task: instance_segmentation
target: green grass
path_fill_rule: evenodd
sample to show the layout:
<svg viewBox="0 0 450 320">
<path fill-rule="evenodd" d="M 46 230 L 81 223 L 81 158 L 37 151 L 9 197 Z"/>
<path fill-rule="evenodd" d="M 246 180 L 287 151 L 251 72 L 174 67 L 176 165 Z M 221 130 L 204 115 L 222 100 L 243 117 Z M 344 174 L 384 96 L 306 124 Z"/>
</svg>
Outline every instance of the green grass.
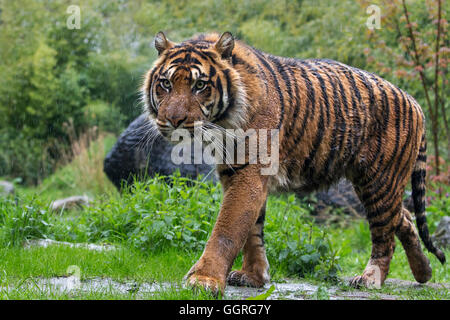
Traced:
<svg viewBox="0 0 450 320">
<path fill-rule="evenodd" d="M 350 277 L 361 273 L 370 257 L 371 246 L 369 229 L 367 221 L 361 221 L 355 223 L 351 226 L 342 230 L 338 229 L 332 230 L 334 234 L 331 236 L 334 240 L 336 245 L 340 247 L 340 257 L 339 262 L 342 269 L 341 276 L 345 276 Z M 410 270 L 405 252 L 399 240 L 396 237 L 396 248 L 391 263 L 388 278 L 393 278 L 411 281 L 415 280 Z M 430 282 L 439 283 L 450 283 L 450 273 L 447 268 L 447 265 L 442 265 L 435 256 L 424 249 L 426 255 L 430 261 L 433 271 L 433 275 Z M 450 257 L 450 249 L 444 250 L 447 257 Z"/>
<path fill-rule="evenodd" d="M 120 195 L 107 180 L 98 164 L 113 139 L 107 136 L 101 140 L 94 142 L 69 164 L 63 167 L 36 188 L 18 187 L 16 196 L 0 200 L 0 285 L 16 288 L 0 294 L 1 299 L 125 299 L 144 298 L 126 294 L 107 292 L 73 292 L 69 294 L 40 292 L 33 283 L 34 279 L 65 276 L 69 265 L 78 265 L 82 279 L 103 278 L 140 283 L 167 282 L 180 284 L 183 277 L 200 256 L 214 224 L 222 198 L 221 186 L 208 182 L 194 181 L 174 175 L 169 182 L 162 176 L 138 183 Z M 326 287 L 338 285 L 341 290 L 353 290 L 339 280 L 362 272 L 370 256 L 371 243 L 368 225 L 365 220 L 350 218 L 337 211 L 333 224 L 316 225 L 309 203 L 290 194 L 278 196 L 270 196 L 268 200 L 265 228 L 266 249 L 270 265 L 270 275 L 274 282 L 287 279 L 306 279 L 324 288 L 314 298 L 327 299 Z M 113 244 L 119 250 L 100 252 L 60 246 L 26 249 L 22 247 L 25 240 L 44 238 L 63 241 Z M 424 287 L 398 291 L 395 287 L 385 286 L 381 290 L 370 292 L 374 299 L 381 293 L 395 294 L 407 299 L 448 299 L 448 293 Z M 49 208 L 51 201 L 62 196 L 82 194 L 84 189 L 94 200 L 90 207 L 53 213 Z M 430 199 L 427 209 L 429 226 L 432 234 L 442 216 L 450 215 L 450 199 L 428 192 Z M 403 249 L 398 241 L 388 277 L 414 281 Z M 194 293 L 186 289 L 165 289 L 144 296 L 148 299 L 208 299 L 213 297 L 203 293 Z M 450 277 L 446 265 L 442 266 L 433 255 L 426 252 L 433 269 L 432 282 L 450 284 Z M 239 255 L 232 269 L 239 269 L 243 259 Z M 96 178 L 87 183 L 86 173 Z M 443 195 L 450 191 L 450 187 L 444 186 Z M 26 285 L 27 289 L 21 291 L 18 287 Z M 444 252 L 450 258 L 450 249 Z"/>
<path fill-rule="evenodd" d="M 157 194 L 161 201 L 149 199 L 145 187 L 161 184 L 160 191 L 169 186 L 155 178 L 147 184 L 138 184 L 134 193 L 126 194 L 122 197 L 103 198 L 93 207 L 56 214 L 46 211 L 46 204 L 34 199 L 17 204 L 13 201 L 0 201 L 0 215 L 3 219 L 0 230 L 3 247 L 0 251 L 0 285 L 16 287 L 25 286 L 25 290 L 14 289 L 1 293 L 0 298 L 7 299 L 199 299 L 213 298 L 185 289 L 164 289 L 154 293 L 136 296 L 114 292 L 74 292 L 70 293 L 40 292 L 33 283 L 33 279 L 68 276 L 67 267 L 74 264 L 80 268 L 82 280 L 97 278 L 108 278 L 123 282 L 130 281 L 137 283 L 167 282 L 180 284 L 185 274 L 200 256 L 205 241 L 208 237 L 215 217 L 213 211 L 218 209 L 220 196 L 203 208 L 211 207 L 210 224 L 197 224 L 206 228 L 195 237 L 184 237 L 168 240 L 165 236 L 169 233 L 194 224 L 196 220 L 204 219 L 204 213 L 182 192 L 184 187 L 192 192 L 196 188 L 183 184 L 183 178 L 166 190 L 169 194 Z M 338 224 L 317 226 L 313 223 L 308 210 L 293 196 L 269 197 L 266 224 L 266 244 L 272 281 L 282 281 L 287 278 L 294 279 L 306 278 L 310 282 L 326 287 L 337 285 L 343 290 L 354 290 L 338 280 L 361 273 L 370 255 L 370 235 L 367 222 L 360 220 L 347 222 L 342 226 Z M 136 243 L 136 230 L 142 231 L 142 225 L 147 218 L 142 212 L 148 213 L 154 206 L 165 212 L 174 202 L 178 203 L 187 220 L 173 221 L 150 219 L 164 222 L 165 232 L 159 234 L 152 229 L 141 234 L 154 240 Z M 61 246 L 25 249 L 21 246 L 25 239 L 48 238 L 73 242 L 87 242 L 108 243 L 118 246 L 117 250 L 100 252 Z M 381 291 L 369 291 L 375 300 L 379 294 L 386 293 L 394 294 L 406 299 L 449 299 L 445 292 L 425 287 L 398 291 L 395 287 L 384 286 Z M 403 248 L 398 244 L 391 265 L 389 277 L 413 281 Z M 442 266 L 435 257 L 427 253 L 433 268 L 432 282 L 449 284 L 450 278 L 446 266 Z M 319 247 L 315 244 L 319 240 L 330 245 L 316 263 L 312 265 L 303 261 L 308 247 L 313 253 Z M 211 199 L 210 193 L 216 194 L 220 193 L 213 185 L 201 184 L 195 192 Z M 336 277 L 324 277 L 330 272 L 330 264 L 339 266 Z M 239 269 L 242 263 L 242 256 L 236 259 L 233 269 Z M 316 299 L 327 298 L 326 291 L 316 293 Z M 185 197 L 186 202 L 167 201 Z M 148 207 L 143 207 L 144 203 L 153 203 Z M 450 250 L 446 250 L 446 255 L 450 257 Z"/>
<path fill-rule="evenodd" d="M 0 249 L 0 269 L 10 281 L 20 281 L 24 278 L 33 277 L 49 277 L 68 276 L 67 269 L 71 264 L 79 267 L 81 271 L 81 279 L 86 279 L 94 277 L 107 277 L 121 281 L 130 280 L 137 282 L 157 282 L 166 281 L 175 282 L 180 280 L 198 257 L 198 253 L 179 252 L 178 250 L 172 249 L 157 253 L 147 254 L 128 248 L 120 248 L 108 251 L 96 251 L 83 248 L 73 248 L 56 245 L 52 245 L 46 248 L 40 247 L 26 249 L 17 247 Z"/>
<path fill-rule="evenodd" d="M 102 132 L 96 140 L 90 142 L 88 138 L 81 138 L 77 141 L 78 153 L 74 159 L 63 159 L 55 173 L 44 179 L 41 184 L 34 186 L 23 186 L 19 183 L 15 183 L 16 191 L 20 197 L 24 197 L 33 195 L 39 198 L 41 201 L 50 202 L 54 200 L 76 195 L 86 195 L 91 198 L 96 198 L 100 195 L 113 196 L 118 194 L 116 189 L 103 172 L 103 161 L 107 153 L 112 147 L 117 138 L 112 134 Z"/>
<path fill-rule="evenodd" d="M 9 290 L 0 290 L 0 299 L 151 299 L 213 299 L 208 293 L 194 292 L 187 288 L 180 288 L 184 276 L 191 266 L 199 257 L 199 252 L 184 252 L 174 249 L 148 254 L 125 247 L 120 247 L 116 250 L 106 251 L 94 251 L 82 248 L 73 248 L 52 245 L 46 248 L 32 248 L 28 249 L 15 247 L 0 249 L 0 286 L 13 288 Z M 172 283 L 175 287 L 163 288 L 155 292 L 142 292 L 138 295 L 131 293 L 122 293 L 106 289 L 93 289 L 89 291 L 79 291 L 63 292 L 38 289 L 37 283 L 38 279 L 69 276 L 68 267 L 76 264 L 80 271 L 80 277 L 82 281 L 99 278 L 106 278 L 122 283 Z M 379 299 L 382 294 L 389 294 L 397 296 L 403 299 L 450 299 L 448 289 L 435 289 L 423 286 L 403 288 L 386 284 L 381 290 L 359 289 L 368 292 L 373 299 Z M 346 282 L 325 282 L 313 277 L 307 277 L 310 283 L 319 285 L 321 289 L 314 296 L 304 296 L 310 299 L 329 299 L 327 288 L 338 286 L 339 291 L 357 291 L 348 286 Z M 395 278 L 401 278 L 402 270 L 410 272 L 398 263 L 391 266 L 391 273 L 399 272 Z M 434 277 L 432 282 L 438 279 Z M 238 262 L 235 267 L 239 266 Z"/>
<path fill-rule="evenodd" d="M 43 278 L 64 277 L 71 275 L 69 266 L 75 266 L 79 268 L 81 281 L 97 278 L 105 278 L 114 280 L 121 283 L 131 282 L 135 284 L 168 282 L 176 286 L 180 286 L 183 277 L 199 256 L 199 253 L 181 253 L 175 249 L 153 254 L 145 254 L 129 248 L 120 248 L 109 251 L 94 251 L 82 248 L 73 248 L 56 245 L 52 245 L 46 248 L 39 247 L 27 249 L 14 247 L 0 249 L 0 285 L 4 288 L 9 287 L 14 288 L 9 290 L 0 290 L 0 299 L 136 299 L 136 295 L 123 293 L 106 289 L 93 289 L 87 292 L 63 292 L 39 289 L 37 284 L 38 280 Z M 140 294 L 139 299 L 204 299 L 213 297 L 206 293 L 194 292 L 186 288 L 176 288 L 163 288 L 153 293 L 146 293 Z"/>
</svg>

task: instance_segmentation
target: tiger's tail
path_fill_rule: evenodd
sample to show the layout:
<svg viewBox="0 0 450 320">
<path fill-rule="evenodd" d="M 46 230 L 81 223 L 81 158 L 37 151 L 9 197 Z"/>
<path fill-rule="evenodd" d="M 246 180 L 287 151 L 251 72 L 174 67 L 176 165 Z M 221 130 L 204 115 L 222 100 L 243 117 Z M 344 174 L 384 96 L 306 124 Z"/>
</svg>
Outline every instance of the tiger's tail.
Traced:
<svg viewBox="0 0 450 320">
<path fill-rule="evenodd" d="M 426 163 L 427 157 L 426 152 L 427 144 L 424 132 L 422 138 L 419 153 L 413 170 L 411 180 L 413 204 L 414 202 L 414 208 L 419 235 L 428 251 L 434 254 L 443 265 L 446 261 L 446 257 L 442 251 L 435 247 L 431 240 L 429 233 L 425 211 L 425 192 L 426 186 L 425 182 L 426 174 Z"/>
</svg>

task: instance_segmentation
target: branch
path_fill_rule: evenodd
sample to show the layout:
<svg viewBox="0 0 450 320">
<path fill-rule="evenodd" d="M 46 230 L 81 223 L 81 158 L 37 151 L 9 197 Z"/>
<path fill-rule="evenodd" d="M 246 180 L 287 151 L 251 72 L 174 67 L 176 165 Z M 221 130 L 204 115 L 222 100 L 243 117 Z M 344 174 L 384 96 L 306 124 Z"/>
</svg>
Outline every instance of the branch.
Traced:
<svg viewBox="0 0 450 320">
<path fill-rule="evenodd" d="M 439 86 L 438 80 L 439 68 L 439 56 L 440 40 L 441 30 L 440 26 L 441 22 L 441 0 L 437 0 L 438 2 L 438 13 L 437 34 L 436 42 L 435 55 L 435 77 L 434 82 L 435 104 L 435 109 L 434 111 L 436 115 L 438 113 L 439 99 L 439 90 L 438 92 Z"/>
<path fill-rule="evenodd" d="M 431 101 L 429 97 L 427 83 L 426 85 L 426 80 L 425 75 L 423 71 L 426 68 L 420 63 L 418 51 L 416 45 L 416 41 L 413 33 L 412 26 L 409 19 L 409 16 L 405 2 L 405 0 L 402 0 L 403 6 L 404 11 L 407 23 L 407 26 L 411 40 L 413 48 L 413 53 L 414 53 L 413 57 L 415 61 L 414 61 L 419 73 L 421 79 L 422 85 L 424 89 L 427 102 L 427 103 L 429 107 L 432 118 L 434 118 L 434 113 L 432 107 Z"/>
<path fill-rule="evenodd" d="M 403 7 L 407 23 L 407 26 L 412 43 L 416 67 L 419 67 L 419 73 L 423 88 L 424 88 L 426 101 L 428 105 L 429 111 L 431 116 L 432 128 L 433 140 L 434 144 L 436 173 L 438 175 L 440 174 L 439 161 L 438 131 L 437 114 L 433 108 L 429 95 L 424 72 L 425 69 L 423 65 L 420 63 L 418 51 L 416 46 L 416 42 L 410 21 L 408 11 L 404 0 L 402 0 Z M 440 0 L 438 0 L 439 4 L 440 6 Z"/>
</svg>

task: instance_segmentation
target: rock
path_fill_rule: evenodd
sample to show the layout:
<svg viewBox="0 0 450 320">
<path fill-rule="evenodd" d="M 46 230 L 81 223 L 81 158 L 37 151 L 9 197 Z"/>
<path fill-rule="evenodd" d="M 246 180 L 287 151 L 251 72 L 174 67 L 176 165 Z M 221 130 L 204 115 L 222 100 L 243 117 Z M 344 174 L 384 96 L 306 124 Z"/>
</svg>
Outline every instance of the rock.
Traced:
<svg viewBox="0 0 450 320">
<path fill-rule="evenodd" d="M 120 191 L 123 182 L 132 184 L 134 174 L 141 180 L 147 177 L 152 177 L 157 173 L 161 175 L 168 176 L 172 174 L 178 169 L 182 177 L 190 177 L 195 179 L 200 174 L 211 179 L 216 180 L 213 167 L 206 164 L 185 164 L 175 165 L 171 160 L 171 154 L 173 146 L 162 137 L 158 136 L 153 138 L 149 138 L 149 132 L 156 129 L 151 127 L 151 123 L 147 121 L 145 115 L 141 115 L 132 122 L 129 126 L 119 137 L 116 143 L 106 157 L 104 161 L 104 171 L 108 177 Z"/>
<path fill-rule="evenodd" d="M 435 232 L 432 236 L 432 239 L 436 246 L 443 248 L 446 248 L 450 246 L 450 217 L 448 216 L 442 218 L 437 227 Z"/>
<path fill-rule="evenodd" d="M 89 205 L 91 201 L 90 200 L 87 196 L 74 196 L 63 199 L 56 200 L 51 203 L 50 208 L 55 211 L 67 209 L 71 209 L 77 207 L 85 206 Z"/>
<path fill-rule="evenodd" d="M 337 184 L 333 185 L 327 190 L 319 191 L 309 194 L 298 194 L 299 197 L 308 197 L 314 206 L 314 214 L 326 218 L 328 212 L 338 208 L 342 209 L 345 214 L 356 216 L 365 216 L 366 213 L 364 207 L 357 196 L 351 183 L 345 179 L 341 179 Z"/>
<path fill-rule="evenodd" d="M 0 181 L 0 196 L 4 196 L 5 197 L 14 194 L 15 190 L 14 185 L 11 183 L 7 181 Z"/>
</svg>

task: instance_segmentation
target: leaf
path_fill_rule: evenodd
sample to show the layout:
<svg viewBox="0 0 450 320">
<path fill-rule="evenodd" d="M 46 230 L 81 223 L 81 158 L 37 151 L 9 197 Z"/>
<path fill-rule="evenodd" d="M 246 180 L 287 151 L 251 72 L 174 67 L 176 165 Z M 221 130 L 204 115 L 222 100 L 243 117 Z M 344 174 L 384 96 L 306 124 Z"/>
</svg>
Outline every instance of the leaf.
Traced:
<svg viewBox="0 0 450 320">
<path fill-rule="evenodd" d="M 314 246 L 310 244 L 305 244 L 304 249 L 305 247 L 306 252 L 310 253 L 314 252 Z"/>
<path fill-rule="evenodd" d="M 249 297 L 245 300 L 265 300 L 272 294 L 275 289 L 275 287 L 273 284 L 265 293 L 258 295 L 254 297 Z"/>
<path fill-rule="evenodd" d="M 301 261 L 305 263 L 309 263 L 311 260 L 311 255 L 307 254 L 306 255 L 302 255 L 300 258 Z"/>
<path fill-rule="evenodd" d="M 297 242 L 295 241 L 288 241 L 287 244 L 288 248 L 292 251 L 295 251 L 297 248 Z"/>
</svg>

